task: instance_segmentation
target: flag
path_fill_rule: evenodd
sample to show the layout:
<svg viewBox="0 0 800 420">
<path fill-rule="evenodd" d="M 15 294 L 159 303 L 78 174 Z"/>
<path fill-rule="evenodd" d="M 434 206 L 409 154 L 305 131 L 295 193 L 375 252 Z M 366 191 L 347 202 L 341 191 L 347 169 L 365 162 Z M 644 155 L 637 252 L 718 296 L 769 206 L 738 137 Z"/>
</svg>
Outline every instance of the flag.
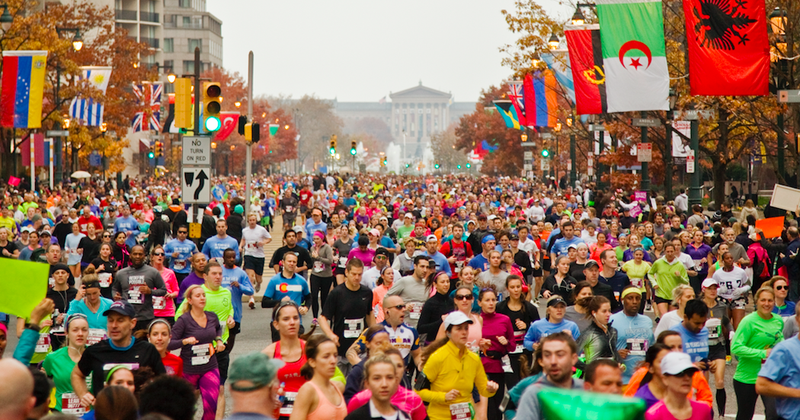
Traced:
<svg viewBox="0 0 800 420">
<path fill-rule="evenodd" d="M 770 62 L 765 5 L 765 0 L 683 0 L 688 48 L 690 95 L 731 96 L 768 95 Z"/>
<path fill-rule="evenodd" d="M 49 146 L 45 143 L 44 134 L 38 133 L 32 134 L 34 142 L 34 162 L 35 166 L 44 166 L 45 162 L 49 162 Z M 22 164 L 22 166 L 30 166 L 31 152 L 30 154 L 31 137 L 29 136 L 19 145 Z"/>
<path fill-rule="evenodd" d="M 526 121 L 527 120 L 525 110 L 523 96 L 523 81 L 509 81 L 508 84 L 509 89 L 508 96 L 512 102 L 515 108 L 518 117 L 520 125 L 524 126 L 528 125 Z"/>
<path fill-rule="evenodd" d="M 26 128 L 41 128 L 42 108 L 46 67 L 47 51 L 3 51 L 2 91 L 0 95 L 0 123 L 3 127 Z"/>
<path fill-rule="evenodd" d="M 223 141 L 229 137 L 238 127 L 238 118 L 240 114 L 237 112 L 221 112 L 220 115 L 221 125 L 221 129 L 214 134 L 214 139 L 218 141 Z"/>
<path fill-rule="evenodd" d="M 600 27 L 603 59 L 606 81 L 608 112 L 668 110 L 669 74 L 667 65 L 662 12 L 662 0 L 597 0 L 596 4 Z"/>
<path fill-rule="evenodd" d="M 564 29 L 568 47 L 572 75 L 575 87 L 575 101 L 577 115 L 595 115 L 607 112 L 605 73 L 603 65 L 599 25 L 589 25 L 575 26 L 569 25 Z"/>
<path fill-rule="evenodd" d="M 557 88 L 557 82 L 551 70 L 545 70 L 544 72 L 538 73 L 533 78 L 533 88 L 535 96 L 535 101 L 536 127 L 555 127 L 557 122 L 557 94 L 555 89 Z"/>
<path fill-rule="evenodd" d="M 533 79 L 531 74 L 526 74 L 523 81 L 523 92 L 525 107 L 530 111 L 530 115 L 527 119 L 527 127 L 535 127 L 537 122 L 536 103 L 536 95 L 533 84 Z"/>
<path fill-rule="evenodd" d="M 77 120 L 81 125 L 96 126 L 100 126 L 103 122 L 104 105 L 91 98 L 83 98 L 77 97 L 72 100 L 69 109 L 69 114 L 71 118 Z M 112 67 L 103 67 L 88 66 L 81 67 L 82 73 L 80 80 L 85 86 L 89 86 L 100 91 L 105 95 L 109 83 Z"/>
<path fill-rule="evenodd" d="M 160 82 L 155 83 L 146 83 L 142 85 L 133 84 L 133 91 L 138 100 L 140 111 L 136 112 L 132 124 L 133 132 L 154 130 L 159 132 L 161 129 L 160 117 L 161 97 L 164 85 Z"/>
<path fill-rule="evenodd" d="M 564 90 L 570 102 L 573 104 L 575 103 L 575 90 L 569 55 L 563 54 L 559 57 L 557 57 L 551 53 L 541 54 L 542 59 L 555 74 L 557 80 Z"/>
<path fill-rule="evenodd" d="M 493 102 L 500 114 L 503 118 L 508 128 L 523 129 L 521 128 L 525 126 L 520 126 L 519 119 L 515 108 L 510 100 L 495 100 Z"/>
</svg>

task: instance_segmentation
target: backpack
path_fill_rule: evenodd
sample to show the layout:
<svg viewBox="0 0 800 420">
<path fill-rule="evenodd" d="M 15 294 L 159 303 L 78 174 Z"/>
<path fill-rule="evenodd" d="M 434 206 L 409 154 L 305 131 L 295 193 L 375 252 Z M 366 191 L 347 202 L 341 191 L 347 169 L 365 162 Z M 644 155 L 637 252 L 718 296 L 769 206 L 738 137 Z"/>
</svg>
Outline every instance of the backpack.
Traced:
<svg viewBox="0 0 800 420">
<path fill-rule="evenodd" d="M 768 254 L 763 248 L 757 249 L 754 249 L 755 253 L 756 260 L 753 264 L 753 275 L 758 278 L 761 279 L 772 277 L 769 269 L 770 265 L 770 260 Z"/>
</svg>

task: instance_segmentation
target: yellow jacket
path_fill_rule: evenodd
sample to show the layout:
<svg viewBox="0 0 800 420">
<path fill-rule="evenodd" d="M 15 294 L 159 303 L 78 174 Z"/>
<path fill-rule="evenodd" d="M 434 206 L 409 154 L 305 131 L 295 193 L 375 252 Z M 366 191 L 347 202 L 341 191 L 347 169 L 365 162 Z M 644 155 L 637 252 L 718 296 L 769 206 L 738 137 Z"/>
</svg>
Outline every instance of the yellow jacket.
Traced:
<svg viewBox="0 0 800 420">
<path fill-rule="evenodd" d="M 423 401 L 429 402 L 428 415 L 431 420 L 450 420 L 450 404 L 463 403 L 467 402 L 472 403 L 472 391 L 475 386 L 481 395 L 487 398 L 493 396 L 495 392 L 489 393 L 486 387 L 488 380 L 479 356 L 469 350 L 465 350 L 463 355 L 459 355 L 459 349 L 449 340 L 445 345 L 433 353 L 426 362 L 423 371 L 431 384 L 430 388 L 417 391 Z M 461 396 L 452 401 L 445 403 L 445 394 L 454 389 L 460 390 Z"/>
</svg>

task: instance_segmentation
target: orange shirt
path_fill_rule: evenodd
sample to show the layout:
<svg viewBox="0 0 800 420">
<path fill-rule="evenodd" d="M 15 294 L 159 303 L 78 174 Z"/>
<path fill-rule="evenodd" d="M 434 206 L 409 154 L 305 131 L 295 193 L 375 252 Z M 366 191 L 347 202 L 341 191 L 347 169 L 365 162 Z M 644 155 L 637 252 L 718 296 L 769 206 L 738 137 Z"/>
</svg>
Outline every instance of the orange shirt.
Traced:
<svg viewBox="0 0 800 420">
<path fill-rule="evenodd" d="M 713 399 L 709 385 L 702 372 L 698 371 L 693 375 L 692 382 L 692 390 L 688 396 L 689 398 L 706 404 L 713 408 Z M 632 376 L 628 385 L 624 392 L 624 396 L 633 397 L 639 388 L 642 380 L 648 371 L 648 368 L 642 367 L 637 370 Z"/>
</svg>

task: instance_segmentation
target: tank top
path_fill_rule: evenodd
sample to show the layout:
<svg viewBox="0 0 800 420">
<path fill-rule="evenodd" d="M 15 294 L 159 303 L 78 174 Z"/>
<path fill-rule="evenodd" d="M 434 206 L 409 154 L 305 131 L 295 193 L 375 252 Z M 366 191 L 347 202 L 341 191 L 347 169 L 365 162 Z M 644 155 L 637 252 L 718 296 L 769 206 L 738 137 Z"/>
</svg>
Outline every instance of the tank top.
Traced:
<svg viewBox="0 0 800 420">
<path fill-rule="evenodd" d="M 479 316 L 475 314 L 470 314 L 470 319 L 474 322 L 469 325 L 468 337 L 467 344 L 467 348 L 476 353 L 479 353 L 480 349 L 479 342 L 483 338 L 482 327 Z"/>
<path fill-rule="evenodd" d="M 311 381 L 307 382 L 312 385 L 317 391 L 319 401 L 317 408 L 313 411 L 308 413 L 306 420 L 343 420 L 347 415 L 347 408 L 342 394 L 337 387 L 333 386 L 341 400 L 338 406 L 333 405 L 327 398 L 319 387 Z"/>
<path fill-rule="evenodd" d="M 300 373 L 301 368 L 305 365 L 307 359 L 305 353 L 305 341 L 300 340 L 301 350 L 301 356 L 299 360 L 292 362 L 283 360 L 285 364 L 278 372 L 277 377 L 279 382 L 283 383 L 285 394 L 284 404 L 276 409 L 275 414 L 275 418 L 287 418 L 291 415 L 297 394 L 301 386 L 307 381 Z M 277 341 L 274 351 L 273 358 L 281 360 L 281 342 Z"/>
</svg>

